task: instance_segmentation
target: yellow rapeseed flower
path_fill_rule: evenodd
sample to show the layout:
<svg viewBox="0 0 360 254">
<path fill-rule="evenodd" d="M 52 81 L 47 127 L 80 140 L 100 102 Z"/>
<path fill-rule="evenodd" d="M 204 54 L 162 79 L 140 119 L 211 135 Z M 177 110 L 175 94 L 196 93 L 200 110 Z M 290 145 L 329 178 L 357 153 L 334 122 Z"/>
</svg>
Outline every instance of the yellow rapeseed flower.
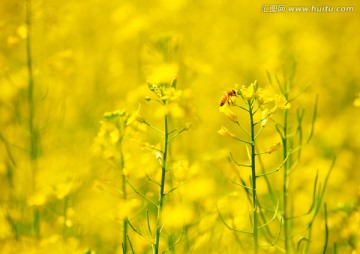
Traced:
<svg viewBox="0 0 360 254">
<path fill-rule="evenodd" d="M 275 105 L 271 110 L 272 113 L 276 111 L 278 109 L 280 109 L 285 110 L 290 108 L 291 106 L 291 104 L 281 95 L 276 95 L 274 98 Z"/>
<path fill-rule="evenodd" d="M 220 130 L 218 130 L 218 134 L 219 134 L 225 137 L 231 138 L 235 138 L 236 136 L 236 135 L 230 132 L 226 127 L 222 126 Z"/>
<path fill-rule="evenodd" d="M 274 101 L 274 95 L 270 90 L 261 88 L 258 88 L 257 92 L 256 90 L 256 95 L 255 95 L 258 100 L 260 104 L 266 104 L 270 102 Z"/>
<path fill-rule="evenodd" d="M 291 104 L 282 96 L 279 95 L 275 97 L 275 106 L 281 109 L 289 109 L 291 106 Z"/>
<path fill-rule="evenodd" d="M 243 97 L 249 100 L 253 98 L 255 93 L 257 82 L 258 81 L 255 81 L 248 86 L 249 87 L 242 86 L 242 88 L 240 90 Z"/>
<path fill-rule="evenodd" d="M 235 123 L 238 123 L 238 119 L 236 114 L 227 106 L 220 106 L 219 108 L 220 112 L 224 113 L 229 119 Z"/>
</svg>

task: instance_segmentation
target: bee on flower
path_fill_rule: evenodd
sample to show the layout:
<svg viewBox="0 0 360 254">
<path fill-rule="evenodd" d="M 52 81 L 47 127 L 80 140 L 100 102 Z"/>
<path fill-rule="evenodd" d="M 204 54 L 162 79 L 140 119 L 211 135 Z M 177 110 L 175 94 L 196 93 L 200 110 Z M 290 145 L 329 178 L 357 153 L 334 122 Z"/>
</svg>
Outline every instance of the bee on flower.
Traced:
<svg viewBox="0 0 360 254">
<path fill-rule="evenodd" d="M 221 97 L 220 103 L 220 107 L 225 106 L 223 105 L 227 104 L 229 105 L 234 103 L 234 99 L 236 99 L 233 97 L 237 96 L 235 90 L 229 90 L 229 92 L 228 90 L 222 98 Z"/>
</svg>

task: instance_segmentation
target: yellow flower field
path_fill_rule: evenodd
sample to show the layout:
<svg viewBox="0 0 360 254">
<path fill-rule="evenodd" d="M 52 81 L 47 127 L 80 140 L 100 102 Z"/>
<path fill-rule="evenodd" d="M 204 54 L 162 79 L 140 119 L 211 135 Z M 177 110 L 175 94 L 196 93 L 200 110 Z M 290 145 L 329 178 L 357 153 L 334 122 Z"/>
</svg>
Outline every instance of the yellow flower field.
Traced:
<svg viewBox="0 0 360 254">
<path fill-rule="evenodd" d="M 325 0 L 245 2 L 224 0 L 153 0 L 84 1 L 4 0 L 0 2 L 0 213 L 0 253 L 72 253 L 76 254 L 157 253 L 310 253 L 360 254 L 360 134 L 360 14 L 360 3 L 354 0 Z"/>
</svg>

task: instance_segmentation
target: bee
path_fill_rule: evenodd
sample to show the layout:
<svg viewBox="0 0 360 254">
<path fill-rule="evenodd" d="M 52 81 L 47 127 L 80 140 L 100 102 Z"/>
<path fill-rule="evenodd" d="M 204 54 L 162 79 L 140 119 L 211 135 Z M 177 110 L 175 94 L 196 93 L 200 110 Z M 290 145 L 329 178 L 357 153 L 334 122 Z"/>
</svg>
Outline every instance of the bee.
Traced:
<svg viewBox="0 0 360 254">
<path fill-rule="evenodd" d="M 226 104 L 227 102 L 228 104 L 229 105 L 233 103 L 232 98 L 234 96 L 236 96 L 236 91 L 234 90 L 231 90 L 227 91 L 225 95 L 221 98 L 220 102 L 220 106 L 222 106 Z"/>
</svg>

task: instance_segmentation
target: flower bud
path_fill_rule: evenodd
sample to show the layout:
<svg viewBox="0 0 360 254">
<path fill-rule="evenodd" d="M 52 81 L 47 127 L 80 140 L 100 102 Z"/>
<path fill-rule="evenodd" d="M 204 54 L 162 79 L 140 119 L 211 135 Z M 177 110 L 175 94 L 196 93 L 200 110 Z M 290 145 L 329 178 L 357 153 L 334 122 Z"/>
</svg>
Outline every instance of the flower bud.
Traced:
<svg viewBox="0 0 360 254">
<path fill-rule="evenodd" d="M 177 80 L 177 76 L 174 76 L 171 82 L 171 86 L 172 88 L 176 88 Z"/>
<path fill-rule="evenodd" d="M 280 150 L 281 144 L 280 142 L 279 142 L 275 144 L 270 147 L 266 152 L 268 154 L 270 154 L 278 150 L 279 148 Z"/>
<path fill-rule="evenodd" d="M 188 130 L 191 126 L 191 122 L 186 122 L 184 128 L 184 130 Z"/>
</svg>

